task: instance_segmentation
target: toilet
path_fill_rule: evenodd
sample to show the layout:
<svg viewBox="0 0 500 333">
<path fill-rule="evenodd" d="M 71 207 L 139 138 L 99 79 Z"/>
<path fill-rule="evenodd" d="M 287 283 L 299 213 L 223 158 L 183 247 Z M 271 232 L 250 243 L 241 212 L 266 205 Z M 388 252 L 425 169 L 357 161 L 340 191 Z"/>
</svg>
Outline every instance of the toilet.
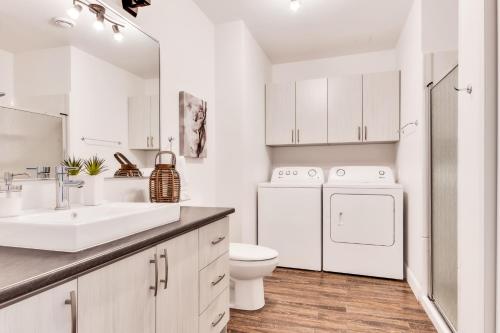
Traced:
<svg viewBox="0 0 500 333">
<path fill-rule="evenodd" d="M 244 310 L 257 310 L 265 306 L 263 278 L 271 274 L 275 269 L 278 263 L 278 251 L 265 247 L 247 244 L 235 243 L 231 243 L 229 252 L 230 260 L 230 307 L 235 309 Z"/>
</svg>

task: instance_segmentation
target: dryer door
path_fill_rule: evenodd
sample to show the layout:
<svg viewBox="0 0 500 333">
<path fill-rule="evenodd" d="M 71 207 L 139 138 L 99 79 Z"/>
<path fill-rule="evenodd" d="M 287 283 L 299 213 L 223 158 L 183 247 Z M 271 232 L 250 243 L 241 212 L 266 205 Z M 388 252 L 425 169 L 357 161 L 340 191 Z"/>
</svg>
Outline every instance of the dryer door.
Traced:
<svg viewBox="0 0 500 333">
<path fill-rule="evenodd" d="M 395 239 L 395 201 L 394 197 L 390 195 L 372 194 L 354 194 L 336 193 L 331 196 L 330 201 L 330 236 L 333 242 L 341 243 L 362 244 L 380 246 L 393 246 Z"/>
</svg>

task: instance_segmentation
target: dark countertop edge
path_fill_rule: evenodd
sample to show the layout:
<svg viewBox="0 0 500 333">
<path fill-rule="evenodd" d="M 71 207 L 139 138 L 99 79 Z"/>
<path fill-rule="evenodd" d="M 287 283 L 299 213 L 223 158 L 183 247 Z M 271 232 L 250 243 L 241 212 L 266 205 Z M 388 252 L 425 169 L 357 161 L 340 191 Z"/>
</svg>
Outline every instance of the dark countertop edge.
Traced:
<svg viewBox="0 0 500 333">
<path fill-rule="evenodd" d="M 7 307 L 13 304 L 51 289 L 106 266 L 146 250 L 164 242 L 200 228 L 204 226 L 220 220 L 235 212 L 235 208 L 229 208 L 219 213 L 213 214 L 208 217 L 171 231 L 165 232 L 144 240 L 128 245 L 122 247 L 118 247 L 102 254 L 94 256 L 82 261 L 78 261 L 60 268 L 21 282 L 10 287 L 6 290 L 0 292 L 0 309 Z"/>
</svg>

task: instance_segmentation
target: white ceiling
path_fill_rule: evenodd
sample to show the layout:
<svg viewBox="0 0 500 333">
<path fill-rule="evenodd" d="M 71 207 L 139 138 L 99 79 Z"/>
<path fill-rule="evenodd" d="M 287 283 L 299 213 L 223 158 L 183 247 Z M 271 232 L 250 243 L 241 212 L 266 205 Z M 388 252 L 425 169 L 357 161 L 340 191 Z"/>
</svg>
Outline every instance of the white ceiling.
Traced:
<svg viewBox="0 0 500 333">
<path fill-rule="evenodd" d="M 9 5 L 0 7 L 0 49 L 13 53 L 25 52 L 40 49 L 67 46 L 71 45 L 113 64 L 143 78 L 157 78 L 159 74 L 159 48 L 158 44 L 119 16 L 108 10 L 109 16 L 126 26 L 122 31 L 125 38 L 121 43 L 117 43 L 113 38 L 112 26 L 107 22 L 104 31 L 96 32 L 92 25 L 96 18 L 85 8 L 73 29 L 62 29 L 54 25 L 52 19 L 56 17 L 67 17 L 66 11 L 72 4 L 72 0 L 23 0 L 9 2 Z"/>
<path fill-rule="evenodd" d="M 394 48 L 396 44 L 406 19 L 413 0 L 300 0 L 302 4 L 301 8 L 295 13 L 289 9 L 290 0 L 194 0 L 199 6 L 214 23 L 222 23 L 240 19 L 245 21 L 251 32 L 273 63 L 281 63 L 352 54 Z"/>
</svg>

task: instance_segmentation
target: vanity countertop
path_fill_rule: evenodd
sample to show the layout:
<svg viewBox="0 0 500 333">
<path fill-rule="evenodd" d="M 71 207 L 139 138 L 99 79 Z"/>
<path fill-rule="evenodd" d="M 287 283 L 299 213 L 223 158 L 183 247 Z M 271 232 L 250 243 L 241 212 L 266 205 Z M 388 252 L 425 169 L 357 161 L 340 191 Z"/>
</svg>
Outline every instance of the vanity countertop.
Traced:
<svg viewBox="0 0 500 333">
<path fill-rule="evenodd" d="M 33 295 L 37 293 L 73 279 L 116 261 L 144 250 L 165 241 L 219 220 L 236 211 L 231 208 L 181 207 L 180 221 L 161 226 L 92 248 L 76 253 L 67 253 L 17 248 L 7 247 L 0 247 L 0 308 L 7 306 L 17 301 Z"/>
</svg>

